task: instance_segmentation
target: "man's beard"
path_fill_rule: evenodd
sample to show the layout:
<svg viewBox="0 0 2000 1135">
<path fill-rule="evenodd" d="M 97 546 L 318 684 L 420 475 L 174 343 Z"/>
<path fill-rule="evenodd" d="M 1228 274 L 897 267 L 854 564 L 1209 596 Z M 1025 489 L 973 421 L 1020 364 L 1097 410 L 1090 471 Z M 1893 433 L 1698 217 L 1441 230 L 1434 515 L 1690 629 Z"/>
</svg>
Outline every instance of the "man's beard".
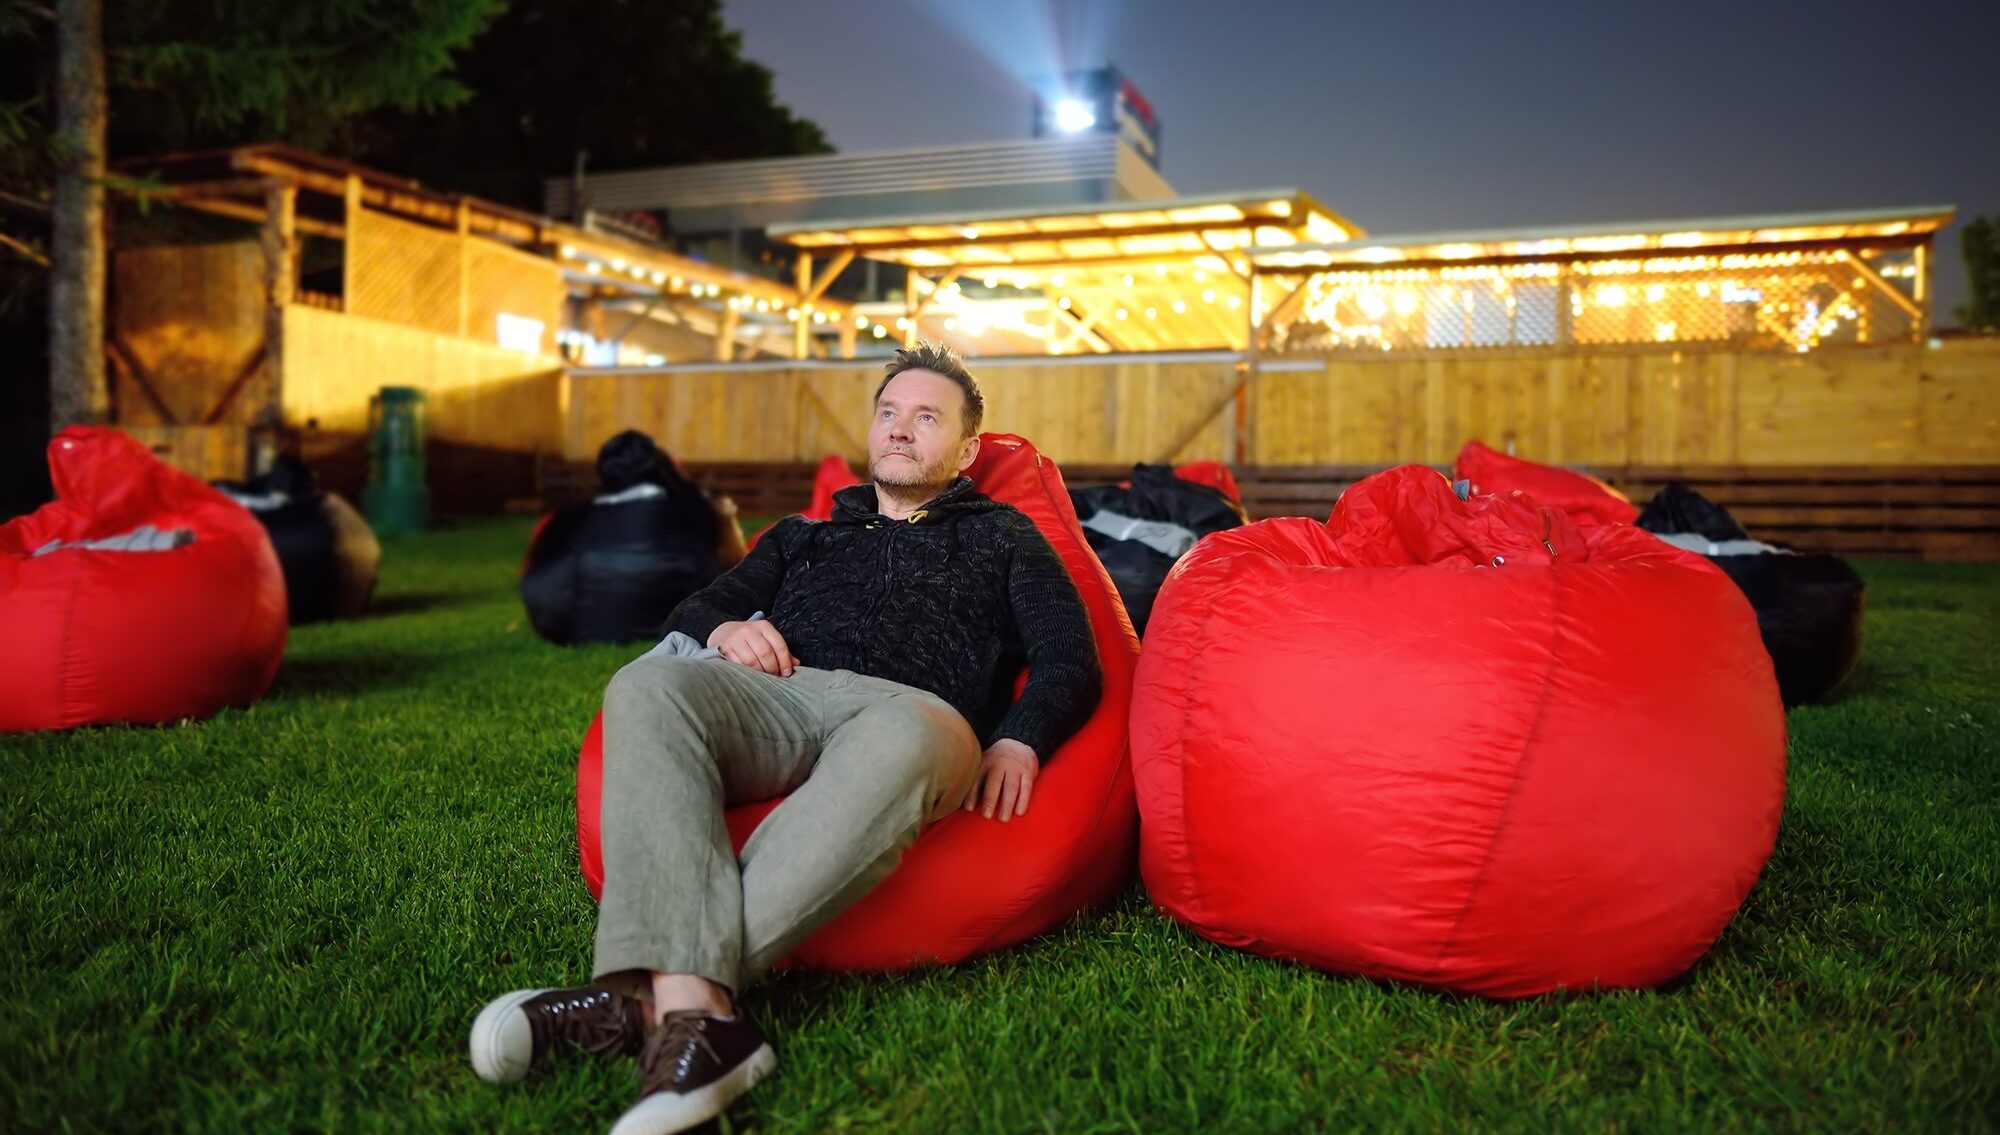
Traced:
<svg viewBox="0 0 2000 1135">
<path fill-rule="evenodd" d="M 924 465 L 914 452 L 897 449 L 887 451 L 871 463 L 871 472 L 876 483 L 900 490 L 923 488 L 942 489 L 952 480 L 945 462 L 941 460 L 934 465 Z M 892 457 L 896 453 L 906 454 L 909 459 L 905 460 Z"/>
</svg>

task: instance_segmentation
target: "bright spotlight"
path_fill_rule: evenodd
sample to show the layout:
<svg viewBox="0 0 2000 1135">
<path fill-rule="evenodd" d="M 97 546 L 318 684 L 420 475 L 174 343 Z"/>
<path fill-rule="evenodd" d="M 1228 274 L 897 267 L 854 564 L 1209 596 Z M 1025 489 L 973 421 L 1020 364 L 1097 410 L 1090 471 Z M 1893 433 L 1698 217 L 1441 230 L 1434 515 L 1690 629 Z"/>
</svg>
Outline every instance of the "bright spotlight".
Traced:
<svg viewBox="0 0 2000 1135">
<path fill-rule="evenodd" d="M 1059 101 L 1055 109 L 1055 122 L 1059 130 L 1065 133 L 1078 133 L 1096 126 L 1096 118 L 1089 105 L 1080 99 L 1066 98 Z"/>
</svg>

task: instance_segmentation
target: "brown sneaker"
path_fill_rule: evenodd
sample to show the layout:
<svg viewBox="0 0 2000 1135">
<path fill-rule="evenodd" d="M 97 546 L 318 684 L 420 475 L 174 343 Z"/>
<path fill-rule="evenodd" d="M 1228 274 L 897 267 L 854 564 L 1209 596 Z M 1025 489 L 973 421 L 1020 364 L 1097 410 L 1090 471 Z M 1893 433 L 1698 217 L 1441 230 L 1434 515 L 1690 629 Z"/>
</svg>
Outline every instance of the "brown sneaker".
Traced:
<svg viewBox="0 0 2000 1135">
<path fill-rule="evenodd" d="M 568 989 L 512 991 L 490 1002 L 475 1019 L 470 1036 L 470 1056 L 476 1074 L 490 1083 L 508 1083 L 520 1080 L 537 1064 L 559 1049 L 577 1049 L 600 1056 L 621 1056 L 639 1053 L 646 1036 L 645 1003 L 605 989 L 586 987 Z"/>
<path fill-rule="evenodd" d="M 613 1126 L 611 1135 L 673 1135 L 713 1119 L 776 1067 L 776 1052 L 739 1006 L 734 1018 L 717 1018 L 698 1011 L 670 1012 L 648 1037 L 638 1059 L 642 1082 L 639 1101 Z"/>
</svg>

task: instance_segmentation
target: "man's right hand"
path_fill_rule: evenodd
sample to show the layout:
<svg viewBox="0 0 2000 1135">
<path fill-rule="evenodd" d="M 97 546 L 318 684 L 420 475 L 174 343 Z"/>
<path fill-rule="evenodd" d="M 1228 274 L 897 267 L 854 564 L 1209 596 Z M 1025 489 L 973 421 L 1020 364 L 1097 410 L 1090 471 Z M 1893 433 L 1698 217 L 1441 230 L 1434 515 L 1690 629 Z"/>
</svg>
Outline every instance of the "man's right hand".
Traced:
<svg viewBox="0 0 2000 1135">
<path fill-rule="evenodd" d="M 709 637 L 707 645 L 718 649 L 723 657 L 731 661 L 758 669 L 774 676 L 787 677 L 792 674 L 797 664 L 782 636 L 768 620 L 759 619 L 750 621 L 729 621 L 718 625 Z"/>
</svg>

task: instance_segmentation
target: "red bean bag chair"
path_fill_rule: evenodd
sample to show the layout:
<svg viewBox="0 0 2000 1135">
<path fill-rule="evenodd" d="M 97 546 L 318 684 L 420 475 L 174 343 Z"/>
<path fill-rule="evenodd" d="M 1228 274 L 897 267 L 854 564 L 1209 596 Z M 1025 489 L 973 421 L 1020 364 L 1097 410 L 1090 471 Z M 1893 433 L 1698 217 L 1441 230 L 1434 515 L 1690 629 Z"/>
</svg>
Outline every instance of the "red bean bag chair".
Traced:
<svg viewBox="0 0 2000 1135">
<path fill-rule="evenodd" d="M 1640 512 L 1627 497 L 1601 480 L 1582 473 L 1508 456 L 1474 440 L 1466 442 L 1455 462 L 1456 475 L 1471 482 L 1474 493 L 1503 495 L 1519 491 L 1542 505 L 1561 509 L 1580 525 L 1611 524 L 1632 524 Z"/>
<path fill-rule="evenodd" d="M 278 667 L 287 637 L 287 592 L 277 556 L 258 519 L 217 490 L 164 464 L 133 438 L 112 429 L 72 427 L 54 437 L 48 451 L 56 501 L 0 527 L 0 731 L 45 730 L 114 722 L 151 724 L 212 715 L 226 705 L 248 704 L 265 693 Z"/>
<path fill-rule="evenodd" d="M 969 474 L 982 492 L 1023 510 L 1049 539 L 1074 577 L 1091 620 L 1103 670 L 1103 697 L 1089 720 L 1048 762 L 1037 780 L 1031 809 L 1007 824 L 958 811 L 925 831 L 890 878 L 804 943 L 789 962 L 821 969 L 886 971 L 929 962 L 952 963 L 1018 943 L 1059 926 L 1082 910 L 1113 898 L 1131 876 L 1137 823 L 1126 734 L 1137 640 L 1110 581 L 1083 537 L 1058 468 L 1019 436 L 988 433 Z M 601 721 L 593 721 L 582 747 L 577 778 L 578 838 L 583 876 L 594 898 L 601 895 L 603 871 L 599 834 L 601 799 Z M 730 808 L 726 818 L 737 850 L 780 799 Z"/>
<path fill-rule="evenodd" d="M 1241 504 L 1240 490 L 1231 470 L 1224 463 L 1213 461 L 1198 461 L 1183 464 L 1175 468 L 1175 475 L 1182 479 L 1211 486 L 1221 491 L 1231 500 Z"/>
<path fill-rule="evenodd" d="M 816 472 L 812 496 L 807 509 L 799 514 L 809 519 L 830 520 L 833 514 L 835 493 L 844 488 L 861 483 L 844 458 L 836 454 L 830 454 L 823 459 Z M 747 547 L 754 547 L 756 543 L 776 522 L 753 533 L 747 543 Z"/>
<path fill-rule="evenodd" d="M 1436 471 L 1405 465 L 1350 487 L 1326 524 L 1286 517 L 1211 536 L 1183 558 L 1157 602 L 1135 685 L 1131 735 L 1142 822 L 1141 869 L 1154 902 L 1193 931 L 1220 943 L 1331 970 L 1506 999 L 1565 989 L 1653 986 L 1687 970 L 1710 946 L 1745 898 L 1773 846 L 1784 795 L 1786 721 L 1751 606 L 1723 572 L 1633 526 L 1578 527 L 1561 512 L 1515 496 L 1459 499 Z"/>
</svg>

